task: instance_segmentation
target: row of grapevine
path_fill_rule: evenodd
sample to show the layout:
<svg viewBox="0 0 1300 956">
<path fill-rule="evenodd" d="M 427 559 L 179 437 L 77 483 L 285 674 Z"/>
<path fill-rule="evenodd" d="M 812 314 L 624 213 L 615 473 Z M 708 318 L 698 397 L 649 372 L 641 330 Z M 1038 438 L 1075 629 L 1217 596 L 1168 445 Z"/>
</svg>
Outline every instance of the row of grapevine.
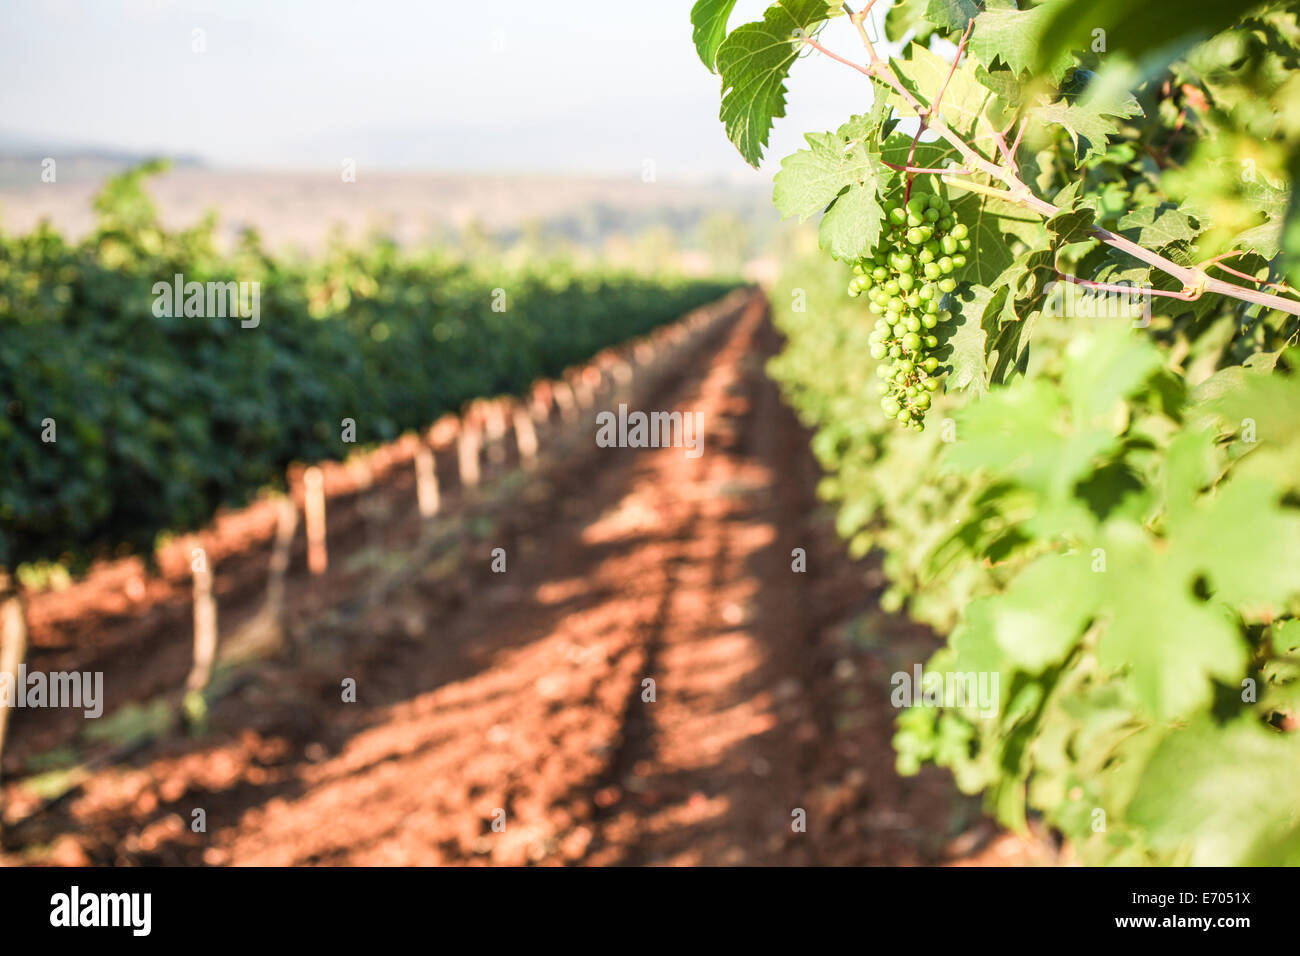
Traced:
<svg viewBox="0 0 1300 956">
<path fill-rule="evenodd" d="M 762 21 L 728 29 L 732 2 L 699 0 L 692 14 L 701 59 L 722 75 L 722 122 L 743 156 L 755 163 L 784 104 L 784 81 L 801 55 L 836 58 L 872 107 L 783 161 L 773 200 L 785 214 L 819 219 L 822 252 L 791 263 L 774 291 L 777 319 L 789 342 L 769 369 L 814 434 L 814 450 L 827 473 L 822 488 L 854 553 L 879 552 L 889 584 L 882 606 L 910 614 L 948 637 L 911 699 L 903 699 L 894 741 L 900 773 L 933 760 L 1013 828 L 1035 815 L 1065 837 L 1076 857 L 1088 863 L 1300 864 L 1300 349 L 1300 223 L 1289 182 L 1300 168 L 1300 19 L 1291 3 L 1183 8 L 1171 3 L 1096 6 L 1074 0 L 904 0 L 878 26 L 845 4 L 792 0 L 771 4 Z M 991 702 L 968 690 L 996 687 Z"/>
<path fill-rule="evenodd" d="M 323 259 L 302 263 L 272 259 L 251 235 L 230 255 L 217 252 L 211 219 L 179 234 L 162 229 L 144 191 L 142 167 L 110 181 L 97 201 L 99 228 L 75 245 L 45 227 L 24 236 L 0 238 L 0 538 L 0 567 L 50 559 L 81 567 L 96 556 L 128 548 L 148 552 L 159 533 L 189 530 L 205 523 L 219 505 L 239 504 L 258 489 L 281 481 L 289 462 L 340 459 L 359 447 L 389 441 L 483 396 L 521 394 L 538 378 L 554 376 L 607 346 L 646 332 L 719 295 L 730 286 L 717 282 L 613 274 L 564 266 L 497 269 L 461 264 L 436 253 L 406 254 L 383 242 L 361 250 L 334 247 Z M 182 283 L 258 283 L 257 319 L 185 313 L 183 295 L 167 308 L 158 308 L 160 294 L 180 276 Z"/>
</svg>

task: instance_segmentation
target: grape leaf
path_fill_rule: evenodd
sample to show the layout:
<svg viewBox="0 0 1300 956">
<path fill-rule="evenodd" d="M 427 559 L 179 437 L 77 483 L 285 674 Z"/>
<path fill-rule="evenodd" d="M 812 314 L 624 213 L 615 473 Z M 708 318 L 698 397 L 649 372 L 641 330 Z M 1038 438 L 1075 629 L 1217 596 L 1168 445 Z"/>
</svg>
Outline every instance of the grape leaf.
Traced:
<svg viewBox="0 0 1300 956">
<path fill-rule="evenodd" d="M 1253 181 L 1245 183 L 1240 187 L 1243 197 L 1258 211 L 1264 215 L 1266 221 L 1237 235 L 1233 243 L 1240 249 L 1253 249 L 1266 258 L 1270 258 L 1280 252 L 1283 224 L 1286 220 L 1291 200 L 1291 191 L 1284 187 L 1273 186 L 1263 175 L 1257 175 Z"/>
<path fill-rule="evenodd" d="M 833 133 L 809 134 L 805 136 L 810 148 L 798 151 L 783 160 L 781 169 L 775 178 L 773 202 L 785 217 L 797 216 L 802 220 L 826 210 L 820 228 L 821 244 L 837 258 L 860 258 L 878 243 L 883 212 L 876 196 L 880 171 L 880 153 L 872 146 L 883 115 L 883 107 L 867 117 L 856 116 Z"/>
<path fill-rule="evenodd" d="M 1082 162 L 1105 151 L 1109 137 L 1120 131 L 1114 118 L 1124 119 L 1143 114 L 1141 107 L 1130 93 L 1102 83 L 1090 83 L 1085 86 L 1063 90 L 1063 99 L 1030 109 L 1030 115 L 1040 122 L 1059 125 L 1066 128 Z"/>
<path fill-rule="evenodd" d="M 715 64 L 718 48 L 725 38 L 728 19 L 737 0 L 698 0 L 691 11 L 691 21 L 693 25 L 693 39 L 700 59 L 711 72 L 716 72 Z"/>
<path fill-rule="evenodd" d="M 874 186 L 866 188 L 860 186 L 851 188 L 835 202 L 823 218 L 819 228 L 819 243 L 837 259 L 855 260 L 865 256 L 875 247 L 879 239 L 882 210 L 876 195 Z"/>
<path fill-rule="evenodd" d="M 1119 231 L 1147 249 L 1158 250 L 1174 243 L 1191 243 L 1199 233 L 1190 216 L 1168 203 L 1158 206 L 1143 206 L 1129 212 L 1118 222 Z"/>
<path fill-rule="evenodd" d="M 1045 222 L 1045 229 L 1055 237 L 1055 245 L 1068 244 L 1081 241 L 1090 237 L 1093 225 L 1094 213 L 1090 207 L 1065 209 Z"/>
<path fill-rule="evenodd" d="M 949 31 L 964 31 L 970 19 L 975 18 L 983 9 L 984 4 L 975 0 L 928 0 L 925 15 L 926 19 L 940 28 Z"/>
<path fill-rule="evenodd" d="M 896 0 L 890 6 L 885 16 L 884 23 L 887 36 L 897 42 L 902 40 L 909 31 L 914 31 L 912 38 L 915 42 L 924 44 L 928 42 L 935 29 L 934 24 L 927 19 L 926 12 L 927 0 Z"/>
<path fill-rule="evenodd" d="M 992 134 L 985 114 L 994 94 L 976 79 L 974 63 L 965 56 L 950 78 L 951 64 L 922 46 L 914 43 L 907 48 L 907 59 L 891 61 L 891 65 L 904 87 L 924 105 L 932 105 L 943 89 L 939 113 L 956 133 L 968 142 Z M 906 116 L 914 115 L 902 96 L 891 90 L 889 102 Z"/>
<path fill-rule="evenodd" d="M 999 58 L 1017 74 L 1029 72 L 1038 65 L 1038 50 L 1042 36 L 1063 0 L 1049 0 L 1041 5 L 1025 10 L 1010 8 L 989 9 L 978 16 L 969 43 L 972 52 L 990 71 Z M 1067 48 L 1042 61 L 1042 71 L 1058 84 L 1074 61 Z"/>
<path fill-rule="evenodd" d="M 1130 821 L 1142 829 L 1155 849 L 1167 851 L 1190 850 L 1190 865 L 1300 865 L 1300 810 L 1293 796 L 1300 791 L 1300 735 L 1279 733 L 1245 717 L 1220 726 L 1206 716 L 1166 737 L 1148 760 L 1125 814 Z"/>
<path fill-rule="evenodd" d="M 1288 598 L 1300 592 L 1300 518 L 1294 510 L 1278 507 L 1280 492 L 1274 484 L 1255 477 L 1238 477 L 1224 483 L 1212 499 L 1197 508 L 1170 515 L 1169 552 L 1188 580 L 1204 573 L 1215 598 L 1235 607 L 1271 606 L 1281 612 Z"/>
<path fill-rule="evenodd" d="M 1014 257 L 1004 232 L 1016 233 L 1021 227 L 1030 227 L 1036 234 L 1041 234 L 1041 219 L 1020 207 L 973 192 L 959 192 L 950 186 L 954 196 L 951 201 L 954 214 L 967 226 L 971 247 L 967 254 L 967 267 L 956 274 L 959 280 L 991 285 L 1013 261 Z"/>
<path fill-rule="evenodd" d="M 730 33 L 717 48 L 716 65 L 722 79 L 723 94 L 720 115 L 729 138 L 751 166 L 758 166 L 775 118 L 785 116 L 785 80 L 793 63 L 800 53 L 799 38 L 806 36 L 814 25 L 828 18 L 830 11 L 826 0 L 780 0 L 765 11 L 763 20 L 742 25 Z"/>
<path fill-rule="evenodd" d="M 1178 57 L 1185 46 L 1225 28 L 1258 3 L 1238 0 L 1226 3 L 1221 0 L 1148 0 L 1139 4 L 1129 0 L 1057 0 L 1047 5 L 1035 41 L 1032 64 L 1038 70 L 1058 64 L 1073 52 L 1094 51 L 1109 54 L 1123 53 L 1134 59 L 1144 58 L 1143 65 L 1151 76 L 1164 64 Z"/>
<path fill-rule="evenodd" d="M 946 343 L 952 350 L 947 360 L 952 369 L 948 381 L 949 388 L 971 391 L 976 397 L 988 392 L 987 369 L 987 333 L 984 322 L 986 313 L 990 311 L 999 312 L 1006 295 L 1005 287 L 997 293 L 987 286 L 979 285 L 965 290 L 960 298 L 953 297 L 959 324 Z M 994 301 L 1000 293 L 1001 299 Z"/>
<path fill-rule="evenodd" d="M 869 186 L 874 190 L 878 175 L 880 154 L 868 148 L 862 134 L 862 117 L 855 117 L 834 133 L 804 134 L 810 148 L 797 151 L 784 159 L 780 170 L 774 178 L 773 202 L 784 217 L 797 215 L 803 221 L 827 208 L 847 186 Z"/>
<path fill-rule="evenodd" d="M 1102 576 L 1092 571 L 1090 559 L 1082 554 L 1044 556 L 1022 571 L 1003 594 L 993 602 L 991 610 L 996 640 L 1009 659 L 1030 672 L 1038 672 L 1062 659 L 1077 642 L 1085 627 L 1094 614 L 1098 591 L 1103 585 Z M 1043 601 L 1043 594 L 1054 594 L 1053 600 Z"/>
<path fill-rule="evenodd" d="M 1246 668 L 1247 650 L 1235 626 L 1223 614 L 1196 599 L 1184 568 L 1169 559 L 1168 553 L 1155 548 L 1148 533 L 1134 524 L 1112 524 L 1103 543 L 1107 558 L 1106 589 L 1109 623 L 1099 643 L 1099 662 L 1106 668 L 1125 668 L 1142 706 L 1161 720 L 1177 719 L 1209 704 L 1212 697 L 1211 677 L 1234 683 Z"/>
</svg>

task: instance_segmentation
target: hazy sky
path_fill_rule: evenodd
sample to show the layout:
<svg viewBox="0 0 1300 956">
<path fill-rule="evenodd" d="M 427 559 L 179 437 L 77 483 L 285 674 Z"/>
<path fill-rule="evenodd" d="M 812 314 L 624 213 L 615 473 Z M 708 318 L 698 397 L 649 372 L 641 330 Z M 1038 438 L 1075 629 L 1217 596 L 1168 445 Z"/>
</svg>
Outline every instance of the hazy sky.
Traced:
<svg viewBox="0 0 1300 956">
<path fill-rule="evenodd" d="M 463 3 L 429 0 L 0 0 L 0 142 L 18 140 L 34 148 L 87 145 L 198 155 L 220 166 L 337 168 L 345 157 L 372 168 L 571 172 L 638 175 L 649 158 L 660 177 L 744 176 L 745 163 L 727 142 L 717 118 L 719 83 L 696 59 L 689 23 L 690 0 L 566 0 Z M 768 179 L 781 157 L 801 145 L 801 132 L 831 128 L 870 104 L 867 80 L 843 66 L 817 57 L 796 64 L 786 120 L 778 121 L 763 178 Z M 826 34 L 839 51 L 861 56 L 853 31 L 841 18 Z M 732 25 L 760 16 L 764 3 L 741 0 Z M 194 51 L 194 30 L 202 30 L 203 52 Z"/>
</svg>

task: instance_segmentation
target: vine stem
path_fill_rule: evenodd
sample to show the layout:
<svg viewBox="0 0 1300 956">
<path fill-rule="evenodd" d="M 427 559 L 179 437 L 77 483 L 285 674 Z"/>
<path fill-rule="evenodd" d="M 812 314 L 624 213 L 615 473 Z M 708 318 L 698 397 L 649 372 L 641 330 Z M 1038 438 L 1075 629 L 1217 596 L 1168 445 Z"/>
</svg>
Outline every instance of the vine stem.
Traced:
<svg viewBox="0 0 1300 956">
<path fill-rule="evenodd" d="M 905 87 L 888 62 L 878 56 L 862 24 L 862 19 L 875 1 L 871 0 L 861 14 L 855 14 L 846 2 L 842 7 L 857 26 L 869 57 L 865 66 L 833 52 L 808 36 L 802 42 L 819 52 L 889 86 L 915 115 L 962 156 L 968 169 L 983 173 L 1007 186 L 1005 191 L 969 181 L 956 181 L 952 183 L 960 188 L 976 191 L 1025 207 L 1050 220 L 1063 211 L 1050 202 L 1039 197 L 1022 181 L 1014 167 L 1014 152 L 1006 165 L 995 164 L 979 153 L 958 134 L 930 107 L 923 104 Z M 1099 226 L 1092 226 L 1089 234 L 1103 243 L 1124 252 L 1180 281 L 1184 287 L 1178 297 L 1191 301 L 1208 291 L 1290 314 L 1300 316 L 1300 302 L 1237 285 L 1209 276 L 1202 268 L 1182 266 L 1126 238 Z M 974 22 L 971 18 L 967 28 L 968 33 Z"/>
</svg>

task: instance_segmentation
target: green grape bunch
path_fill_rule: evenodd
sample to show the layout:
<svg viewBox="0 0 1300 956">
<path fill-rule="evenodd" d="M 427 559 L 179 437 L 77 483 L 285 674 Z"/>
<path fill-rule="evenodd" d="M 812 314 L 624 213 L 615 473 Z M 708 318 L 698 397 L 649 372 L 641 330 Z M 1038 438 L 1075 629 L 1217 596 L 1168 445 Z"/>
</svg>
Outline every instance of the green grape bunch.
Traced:
<svg viewBox="0 0 1300 956">
<path fill-rule="evenodd" d="M 872 358 L 889 361 L 877 367 L 882 411 L 901 425 L 919 431 L 933 392 L 938 389 L 940 360 L 932 353 L 940 345 L 934 329 L 952 315 L 940 306 L 943 297 L 957 288 L 952 274 L 965 267 L 971 243 L 966 225 L 957 221 L 949 202 L 938 195 L 914 195 L 904 205 L 892 204 L 886 207 L 887 227 L 874 254 L 855 263 L 847 293 L 853 298 L 866 293 L 869 311 L 878 317 L 869 340 Z"/>
</svg>

